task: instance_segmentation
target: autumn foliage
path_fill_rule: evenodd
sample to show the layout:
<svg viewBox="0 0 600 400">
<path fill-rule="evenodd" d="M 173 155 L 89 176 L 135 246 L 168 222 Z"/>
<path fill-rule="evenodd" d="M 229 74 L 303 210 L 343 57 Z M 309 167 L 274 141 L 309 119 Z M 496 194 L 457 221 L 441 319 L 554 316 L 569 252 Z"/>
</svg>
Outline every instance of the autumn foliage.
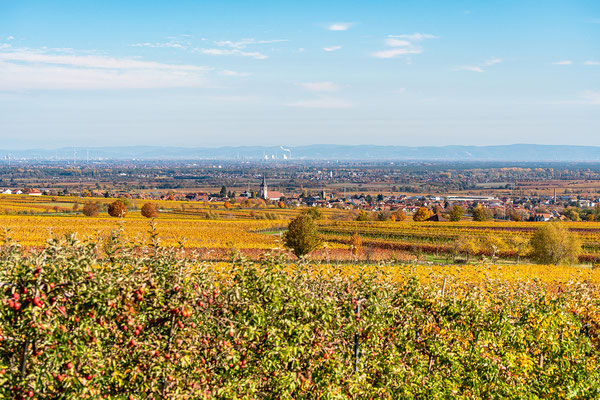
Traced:
<svg viewBox="0 0 600 400">
<path fill-rule="evenodd" d="M 158 208 L 155 204 L 151 203 L 146 203 L 142 206 L 141 211 L 141 215 L 147 218 L 157 218 L 159 213 Z"/>
<path fill-rule="evenodd" d="M 228 262 L 226 274 L 217 265 L 198 263 L 174 249 L 161 248 L 154 233 L 148 247 L 136 248 L 116 231 L 103 242 L 78 240 L 75 236 L 51 239 L 43 250 L 27 253 L 8 239 L 0 249 L 0 392 L 0 399 L 174 399 L 293 398 L 298 400 L 352 398 L 454 398 L 468 392 L 471 398 L 562 398 L 565 393 L 577 393 L 576 399 L 596 398 L 600 388 L 598 328 L 600 324 L 600 298 L 596 284 L 587 279 L 595 273 L 588 271 L 574 281 L 572 271 L 566 271 L 567 281 L 518 279 L 530 266 L 524 266 L 520 274 L 498 269 L 407 267 L 392 268 L 383 265 L 369 269 L 353 266 L 284 265 L 277 258 L 266 258 L 262 263 Z M 542 269 L 554 278 L 559 267 Z"/>
<path fill-rule="evenodd" d="M 413 216 L 413 220 L 419 222 L 424 221 L 430 218 L 433 214 L 433 212 L 429 209 L 425 207 L 420 207 L 415 213 Z"/>
<path fill-rule="evenodd" d="M 99 213 L 99 207 L 97 203 L 90 202 L 86 202 L 88 203 L 85 203 L 82 209 L 82 213 L 86 216 L 91 216 L 89 217 L 97 216 Z"/>
<path fill-rule="evenodd" d="M 116 200 L 109 205 L 108 210 L 108 214 L 113 217 L 118 217 L 122 218 L 126 216 L 127 212 L 127 209 L 125 205 L 122 201 L 118 200 Z"/>
<path fill-rule="evenodd" d="M 321 243 L 321 239 L 313 220 L 309 214 L 301 214 L 289 223 L 287 232 L 284 235 L 284 244 L 299 258 L 303 257 L 319 247 Z"/>
</svg>

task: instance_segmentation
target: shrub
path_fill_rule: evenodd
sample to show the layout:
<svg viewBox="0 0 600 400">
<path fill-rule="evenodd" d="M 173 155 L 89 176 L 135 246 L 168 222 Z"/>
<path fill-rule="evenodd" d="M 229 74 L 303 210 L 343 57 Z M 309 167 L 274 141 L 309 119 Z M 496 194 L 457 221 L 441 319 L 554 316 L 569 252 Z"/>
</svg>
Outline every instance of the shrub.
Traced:
<svg viewBox="0 0 600 400">
<path fill-rule="evenodd" d="M 310 216 L 313 221 L 319 220 L 323 219 L 323 213 L 321 209 L 317 207 L 309 207 L 303 212 L 307 215 Z"/>
<path fill-rule="evenodd" d="M 360 210 L 360 211 L 356 218 L 356 221 L 368 221 L 370 220 L 369 216 L 364 210 Z"/>
<path fill-rule="evenodd" d="M 118 217 L 122 218 L 125 217 L 127 213 L 127 209 L 125 204 L 120 200 L 115 201 L 109 205 L 108 210 L 108 214 L 113 217 Z"/>
<path fill-rule="evenodd" d="M 418 222 L 427 220 L 428 219 L 433 215 L 432 211 L 425 207 L 420 207 L 417 211 L 413 216 L 413 220 Z"/>
<path fill-rule="evenodd" d="M 82 211 L 83 215 L 91 217 L 96 216 L 99 214 L 99 207 L 97 203 L 89 202 L 88 202 L 84 204 Z"/>
<path fill-rule="evenodd" d="M 576 262 L 581 249 L 581 245 L 576 236 L 572 234 L 564 227 L 559 223 L 548 223 L 537 230 L 529 242 L 532 249 L 531 258 L 535 261 L 541 264 L 552 264 L 556 265 L 563 264 L 570 264 Z"/>
<path fill-rule="evenodd" d="M 141 215 L 147 218 L 157 218 L 159 213 L 158 208 L 155 204 L 151 203 L 146 203 L 142 206 L 141 211 Z"/>
</svg>

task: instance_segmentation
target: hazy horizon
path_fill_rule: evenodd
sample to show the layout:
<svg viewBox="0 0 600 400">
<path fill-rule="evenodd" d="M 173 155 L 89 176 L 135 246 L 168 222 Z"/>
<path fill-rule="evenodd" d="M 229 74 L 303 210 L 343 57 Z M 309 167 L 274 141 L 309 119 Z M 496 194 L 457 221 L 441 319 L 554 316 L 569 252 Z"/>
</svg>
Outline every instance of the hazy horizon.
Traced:
<svg viewBox="0 0 600 400">
<path fill-rule="evenodd" d="M 600 2 L 589 0 L 565 1 L 428 1 L 386 2 L 279 2 L 205 1 L 57 2 L 32 1 L 0 2 L 0 149 L 16 149 L 152 145 L 161 146 L 211 147 L 253 145 L 278 145 L 297 146 L 319 143 L 425 146 L 464 145 L 504 145 L 518 143 L 600 145 Z"/>
</svg>

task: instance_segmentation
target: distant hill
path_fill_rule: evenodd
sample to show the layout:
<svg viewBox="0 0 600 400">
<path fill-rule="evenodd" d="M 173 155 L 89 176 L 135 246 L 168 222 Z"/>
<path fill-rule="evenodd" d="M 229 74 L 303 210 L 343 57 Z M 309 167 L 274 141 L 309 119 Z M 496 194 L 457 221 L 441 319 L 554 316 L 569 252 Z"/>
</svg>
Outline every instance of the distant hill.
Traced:
<svg viewBox="0 0 600 400">
<path fill-rule="evenodd" d="M 22 150 L 0 150 L 0 158 L 39 160 L 72 160 L 75 156 L 79 161 L 87 159 L 93 160 L 129 160 L 133 159 L 142 160 L 258 160 L 268 158 L 282 159 L 285 157 L 294 159 L 315 160 L 388 160 L 475 161 L 584 161 L 593 162 L 600 161 L 600 147 L 586 146 L 515 144 L 513 145 L 487 146 L 422 146 L 418 147 L 402 146 L 350 145 L 312 145 L 282 148 L 281 146 L 246 146 L 209 148 L 142 146 L 81 148 L 62 148 L 51 150 L 42 149 Z"/>
</svg>

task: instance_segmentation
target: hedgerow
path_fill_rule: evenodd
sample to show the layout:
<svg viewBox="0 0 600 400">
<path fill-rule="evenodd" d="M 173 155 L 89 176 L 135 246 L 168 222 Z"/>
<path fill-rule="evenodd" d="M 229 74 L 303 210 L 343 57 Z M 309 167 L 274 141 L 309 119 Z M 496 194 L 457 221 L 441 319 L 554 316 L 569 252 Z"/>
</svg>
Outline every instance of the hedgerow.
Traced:
<svg viewBox="0 0 600 400">
<path fill-rule="evenodd" d="M 191 399 L 214 398 L 218 399 L 519 398 L 599 398 L 600 295 L 595 284 L 574 281 L 558 286 L 533 281 L 421 282 L 407 268 L 400 279 L 384 267 L 347 274 L 333 266 L 314 266 L 303 261 L 291 266 L 276 255 L 265 256 L 262 262 L 251 262 L 236 256 L 226 268 L 204 262 L 176 248 L 163 248 L 154 232 L 150 244 L 129 241 L 117 232 L 106 239 L 79 239 L 73 235 L 51 239 L 41 251 L 25 251 L 8 237 L 0 250 L 0 398 L 73 399 Z"/>
</svg>

